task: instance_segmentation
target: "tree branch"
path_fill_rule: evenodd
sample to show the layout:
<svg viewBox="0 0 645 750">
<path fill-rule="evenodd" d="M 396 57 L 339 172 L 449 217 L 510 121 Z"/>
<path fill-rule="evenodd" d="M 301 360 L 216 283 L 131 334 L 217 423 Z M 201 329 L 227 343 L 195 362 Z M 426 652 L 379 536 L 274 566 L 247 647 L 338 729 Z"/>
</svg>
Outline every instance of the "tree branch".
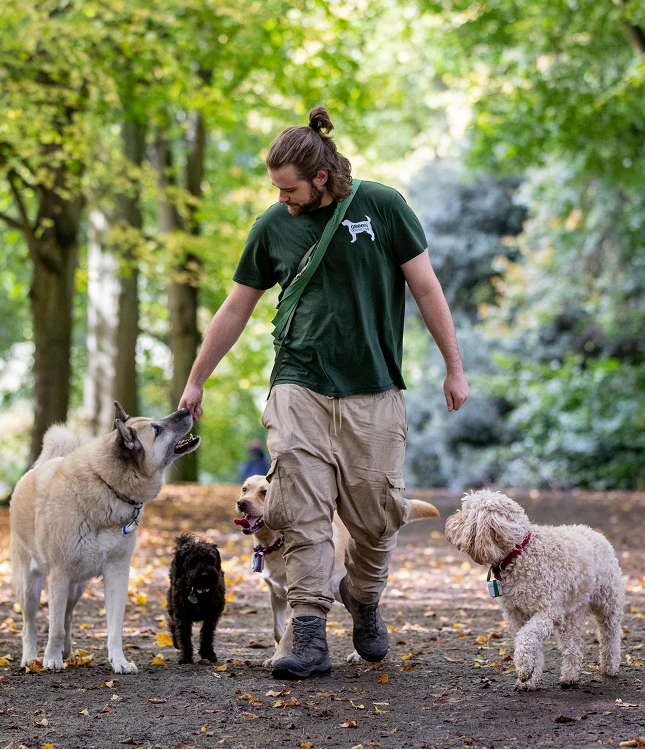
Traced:
<svg viewBox="0 0 645 750">
<path fill-rule="evenodd" d="M 26 208 L 21 196 L 14 182 L 14 177 L 17 176 L 14 170 L 10 170 L 7 176 L 11 192 L 17 205 L 21 221 L 21 228 L 29 242 L 33 237 L 33 231 L 30 224 Z"/>
<path fill-rule="evenodd" d="M 0 211 L 0 219 L 7 223 L 10 226 L 14 228 L 22 231 L 23 227 L 21 223 L 16 219 Z"/>
</svg>

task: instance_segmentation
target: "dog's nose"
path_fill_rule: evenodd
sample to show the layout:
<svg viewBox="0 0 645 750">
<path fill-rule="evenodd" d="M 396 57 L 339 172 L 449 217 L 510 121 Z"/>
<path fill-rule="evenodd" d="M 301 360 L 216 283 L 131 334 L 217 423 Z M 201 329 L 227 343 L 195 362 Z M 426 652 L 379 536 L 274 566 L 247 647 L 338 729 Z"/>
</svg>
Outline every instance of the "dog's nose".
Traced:
<svg viewBox="0 0 645 750">
<path fill-rule="evenodd" d="M 250 504 L 247 500 L 241 499 L 237 502 L 237 506 L 240 511 L 244 513 L 248 512 L 250 505 Z"/>
<path fill-rule="evenodd" d="M 186 408 L 182 408 L 176 413 L 179 415 L 183 417 L 189 414 L 190 413 L 188 409 Z"/>
</svg>

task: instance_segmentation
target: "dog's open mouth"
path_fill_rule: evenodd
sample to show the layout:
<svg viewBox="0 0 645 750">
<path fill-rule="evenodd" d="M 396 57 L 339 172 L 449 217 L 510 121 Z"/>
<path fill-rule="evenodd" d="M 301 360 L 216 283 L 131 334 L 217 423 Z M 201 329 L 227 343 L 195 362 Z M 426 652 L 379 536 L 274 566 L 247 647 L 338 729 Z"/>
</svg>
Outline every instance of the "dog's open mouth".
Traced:
<svg viewBox="0 0 645 750">
<path fill-rule="evenodd" d="M 245 514 L 244 518 L 238 519 L 234 519 L 234 524 L 241 526 L 242 533 L 248 535 L 254 534 L 262 528 L 265 524 L 261 516 L 256 516 L 252 517 Z"/>
<path fill-rule="evenodd" d="M 174 448 L 174 453 L 180 455 L 195 449 L 199 445 L 200 437 L 189 434 L 187 437 L 183 438 L 177 442 Z"/>
</svg>

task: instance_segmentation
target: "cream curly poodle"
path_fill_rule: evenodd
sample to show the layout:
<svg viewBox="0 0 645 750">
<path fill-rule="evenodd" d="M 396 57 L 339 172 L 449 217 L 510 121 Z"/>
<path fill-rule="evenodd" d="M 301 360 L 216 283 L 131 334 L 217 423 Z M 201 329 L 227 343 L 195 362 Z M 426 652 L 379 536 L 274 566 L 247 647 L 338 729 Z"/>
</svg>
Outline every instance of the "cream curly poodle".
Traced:
<svg viewBox="0 0 645 750">
<path fill-rule="evenodd" d="M 561 687 L 571 686 L 579 681 L 583 660 L 582 633 L 588 611 L 595 618 L 600 646 L 600 673 L 606 676 L 617 676 L 620 660 L 620 645 L 624 592 L 620 569 L 613 548 L 603 535 L 583 525 L 553 527 L 533 525 L 520 505 L 499 492 L 483 490 L 467 494 L 462 500 L 462 509 L 446 520 L 447 539 L 479 564 L 492 566 L 491 571 L 502 587 L 501 603 L 503 615 L 515 635 L 514 661 L 517 673 L 516 690 L 535 690 L 544 666 L 543 642 L 555 629 L 562 654 Z"/>
</svg>

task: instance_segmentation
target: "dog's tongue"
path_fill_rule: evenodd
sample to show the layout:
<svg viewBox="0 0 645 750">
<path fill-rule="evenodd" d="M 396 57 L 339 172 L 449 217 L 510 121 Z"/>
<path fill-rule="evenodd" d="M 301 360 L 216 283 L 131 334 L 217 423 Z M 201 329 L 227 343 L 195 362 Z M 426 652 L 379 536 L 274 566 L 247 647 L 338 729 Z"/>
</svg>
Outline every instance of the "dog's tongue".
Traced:
<svg viewBox="0 0 645 750">
<path fill-rule="evenodd" d="M 249 523 L 248 519 L 244 518 L 240 519 L 234 519 L 234 523 L 241 526 L 245 528 L 250 528 L 251 524 Z"/>
</svg>

